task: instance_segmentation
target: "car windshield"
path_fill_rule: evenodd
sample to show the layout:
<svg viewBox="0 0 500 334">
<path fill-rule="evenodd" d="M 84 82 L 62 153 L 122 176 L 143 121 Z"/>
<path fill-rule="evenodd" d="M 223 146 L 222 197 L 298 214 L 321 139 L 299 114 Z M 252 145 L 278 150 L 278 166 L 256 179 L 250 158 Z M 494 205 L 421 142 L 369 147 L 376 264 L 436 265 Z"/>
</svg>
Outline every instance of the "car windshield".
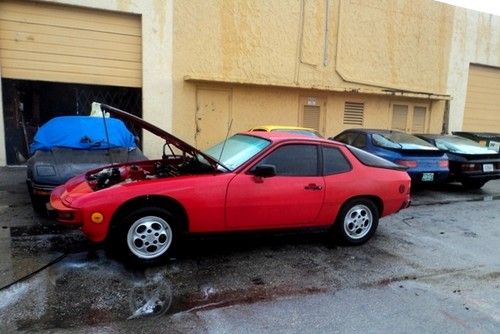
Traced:
<svg viewBox="0 0 500 334">
<path fill-rule="evenodd" d="M 413 150 L 411 149 L 428 150 L 437 150 L 437 148 L 432 145 L 424 140 L 412 135 L 406 133 L 400 132 L 389 132 L 385 133 L 383 132 L 381 133 L 375 133 L 372 135 L 373 143 L 379 146 L 389 148 L 395 148 Z"/>
<path fill-rule="evenodd" d="M 456 153 L 469 154 L 494 154 L 498 152 L 494 151 L 487 148 L 472 140 L 467 139 L 462 137 L 454 136 L 445 136 L 447 137 L 436 138 L 435 141 L 438 148 L 452 152 Z"/>
<path fill-rule="evenodd" d="M 240 166 L 270 145 L 270 141 L 262 138 L 246 135 L 237 134 L 221 142 L 205 151 L 203 152 L 205 153 L 221 163 L 222 167 L 227 167 L 231 172 Z"/>
</svg>

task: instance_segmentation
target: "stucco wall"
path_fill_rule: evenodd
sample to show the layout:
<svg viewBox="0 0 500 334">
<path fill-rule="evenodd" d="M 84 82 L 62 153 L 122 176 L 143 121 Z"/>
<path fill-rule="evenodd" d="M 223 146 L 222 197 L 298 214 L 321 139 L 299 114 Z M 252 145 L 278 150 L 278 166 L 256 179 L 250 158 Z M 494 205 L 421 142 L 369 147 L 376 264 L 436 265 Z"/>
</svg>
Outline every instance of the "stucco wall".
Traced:
<svg viewBox="0 0 500 334">
<path fill-rule="evenodd" d="M 467 91 L 469 64 L 472 63 L 500 67 L 500 17 L 493 15 L 460 8 L 456 8 L 455 12 L 453 28 L 452 43 L 450 54 L 448 84 L 448 92 L 453 98 L 450 102 L 449 131 L 454 131 L 462 129 L 463 120 Z"/>
<path fill-rule="evenodd" d="M 434 1 L 350 0 L 342 0 L 340 4 L 337 61 L 337 72 L 347 81 L 369 84 L 377 86 L 426 92 L 445 92 L 447 69 L 447 60 L 450 47 L 450 40 L 453 17 L 453 11 L 451 7 Z"/>
<path fill-rule="evenodd" d="M 380 1 L 334 0 L 324 1 L 302 0 L 256 0 L 252 1 L 209 0 L 205 1 L 175 1 L 174 29 L 175 68 L 179 75 L 189 75 L 223 80 L 263 84 L 329 87 L 357 88 L 371 85 L 435 93 L 444 93 L 448 66 L 447 61 L 451 31 L 453 10 L 448 6 L 430 0 L 418 1 L 392 0 Z"/>
<path fill-rule="evenodd" d="M 233 132 L 264 123 L 273 123 L 298 125 L 300 96 L 314 95 L 327 98 L 326 135 L 333 135 L 345 128 L 341 123 L 346 95 L 353 99 L 366 101 L 365 126 L 389 128 L 391 96 L 372 96 L 351 92 L 360 90 L 382 93 L 385 88 L 440 94 L 445 93 L 453 16 L 452 7 L 430 0 L 419 1 L 391 0 L 380 1 L 334 0 L 324 1 L 302 0 L 256 0 L 252 1 L 209 0 L 205 1 L 174 1 L 174 50 L 173 83 L 175 96 L 173 110 L 174 132 L 188 142 L 194 142 L 196 127 L 196 86 L 225 84 L 233 91 L 232 102 Z M 441 130 L 443 110 L 444 104 L 432 105 L 431 119 L 437 123 L 431 127 Z M 278 88 L 273 86 L 296 87 L 297 89 Z M 191 77 L 194 81 L 185 81 L 186 76 Z M 419 102 L 431 104 L 428 99 Z"/>
</svg>

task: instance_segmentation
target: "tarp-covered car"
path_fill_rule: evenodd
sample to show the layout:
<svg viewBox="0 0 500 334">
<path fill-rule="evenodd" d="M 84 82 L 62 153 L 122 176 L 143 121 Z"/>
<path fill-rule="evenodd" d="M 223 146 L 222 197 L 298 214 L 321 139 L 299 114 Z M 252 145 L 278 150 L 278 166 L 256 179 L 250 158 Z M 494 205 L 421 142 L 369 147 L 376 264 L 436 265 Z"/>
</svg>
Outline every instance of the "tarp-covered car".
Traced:
<svg viewBox="0 0 500 334">
<path fill-rule="evenodd" d="M 30 147 L 32 155 L 27 161 L 27 185 L 34 209 L 38 212 L 45 212 L 45 206 L 49 199 L 50 193 L 55 187 L 65 182 L 72 177 L 86 171 L 100 166 L 131 161 L 143 160 L 147 159 L 136 145 L 135 137 L 120 119 L 86 116 L 60 116 L 52 119 L 39 128 Z"/>
<path fill-rule="evenodd" d="M 407 207 L 410 201 L 410 179 L 404 168 L 358 149 L 328 140 L 283 132 L 244 132 L 232 136 L 204 152 L 200 151 L 170 134 L 132 115 L 103 105 L 110 113 L 129 118 L 165 141 L 162 159 L 110 166 L 93 170 L 74 178 L 53 190 L 50 201 L 59 222 L 79 227 L 92 242 L 107 242 L 118 255 L 125 255 L 133 261 L 156 262 L 167 255 L 180 236 L 186 233 L 206 233 L 316 227 L 333 227 L 343 242 L 356 245 L 366 242 L 375 233 L 379 218 L 396 212 Z"/>
</svg>

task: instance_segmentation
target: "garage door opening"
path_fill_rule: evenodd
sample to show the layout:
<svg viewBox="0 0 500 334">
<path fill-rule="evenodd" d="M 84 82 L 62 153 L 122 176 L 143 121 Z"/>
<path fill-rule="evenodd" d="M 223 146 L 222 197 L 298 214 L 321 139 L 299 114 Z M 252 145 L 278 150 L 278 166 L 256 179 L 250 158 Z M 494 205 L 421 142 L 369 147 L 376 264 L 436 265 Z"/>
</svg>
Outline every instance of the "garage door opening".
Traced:
<svg viewBox="0 0 500 334">
<path fill-rule="evenodd" d="M 135 88 L 77 84 L 72 84 L 10 79 L 2 79 L 2 88 L 4 120 L 6 153 L 8 165 L 23 165 L 29 156 L 29 147 L 38 128 L 53 117 L 68 115 L 89 115 L 91 110 L 91 103 L 95 101 L 108 104 L 142 117 L 142 93 L 140 88 Z M 141 137 L 141 131 L 130 124 L 126 126 L 136 135 Z"/>
</svg>

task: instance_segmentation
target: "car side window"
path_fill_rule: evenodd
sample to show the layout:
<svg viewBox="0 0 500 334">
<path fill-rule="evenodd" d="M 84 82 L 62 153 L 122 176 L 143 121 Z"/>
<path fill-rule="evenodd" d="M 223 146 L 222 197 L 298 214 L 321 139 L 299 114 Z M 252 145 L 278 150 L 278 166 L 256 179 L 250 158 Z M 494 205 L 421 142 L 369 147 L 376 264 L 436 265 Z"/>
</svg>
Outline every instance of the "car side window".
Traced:
<svg viewBox="0 0 500 334">
<path fill-rule="evenodd" d="M 258 165 L 265 164 L 275 165 L 276 169 L 276 175 L 281 176 L 318 176 L 318 152 L 317 145 L 308 145 L 292 144 L 279 147 L 262 160 Z"/>
<path fill-rule="evenodd" d="M 352 142 L 352 146 L 359 148 L 364 148 L 366 145 L 366 134 L 360 133 Z"/>
<path fill-rule="evenodd" d="M 339 135 L 334 138 L 334 140 L 345 143 L 347 144 L 348 142 L 348 135 L 350 134 L 346 133 L 343 133 Z"/>
<path fill-rule="evenodd" d="M 358 133 L 350 132 L 346 132 L 348 133 L 344 133 L 335 138 L 335 140 L 342 142 L 349 145 L 353 145 L 352 144 L 356 139 L 358 135 Z"/>
<path fill-rule="evenodd" d="M 331 147 L 323 147 L 323 175 L 331 175 L 346 172 L 351 170 L 351 166 L 349 162 L 339 149 Z"/>
</svg>

